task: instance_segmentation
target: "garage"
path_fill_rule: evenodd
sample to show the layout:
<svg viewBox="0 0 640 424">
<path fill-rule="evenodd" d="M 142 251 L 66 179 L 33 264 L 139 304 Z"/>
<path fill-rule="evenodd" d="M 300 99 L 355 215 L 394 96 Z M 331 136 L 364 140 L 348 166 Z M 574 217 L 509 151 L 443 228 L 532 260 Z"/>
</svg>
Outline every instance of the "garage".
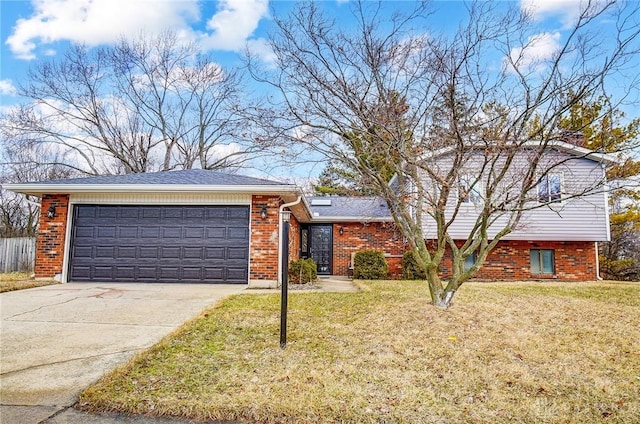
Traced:
<svg viewBox="0 0 640 424">
<path fill-rule="evenodd" d="M 68 280 L 74 282 L 135 282 L 248 284 L 249 245 L 249 206 L 188 206 L 96 205 L 80 204 L 73 207 L 68 274 Z"/>
</svg>

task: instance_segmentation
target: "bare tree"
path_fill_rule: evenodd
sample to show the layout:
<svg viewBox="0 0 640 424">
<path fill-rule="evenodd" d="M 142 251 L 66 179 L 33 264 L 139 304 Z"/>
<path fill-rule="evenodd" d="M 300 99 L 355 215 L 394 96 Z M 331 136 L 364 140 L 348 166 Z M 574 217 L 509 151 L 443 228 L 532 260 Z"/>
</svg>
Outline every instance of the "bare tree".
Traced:
<svg viewBox="0 0 640 424">
<path fill-rule="evenodd" d="M 118 173 L 134 173 L 158 170 L 187 169 L 197 166 L 206 169 L 238 167 L 259 155 L 265 149 L 249 138 L 242 137 L 246 122 L 239 114 L 248 101 L 242 94 L 242 80 L 240 71 L 225 69 L 198 51 L 196 44 L 183 42 L 173 33 L 169 31 L 150 38 L 142 34 L 135 40 L 122 39 L 116 46 L 94 49 L 76 45 L 71 47 L 61 59 L 39 64 L 29 72 L 28 82 L 19 89 L 19 94 L 31 101 L 4 114 L 1 121 L 5 133 L 18 133 L 25 144 L 45 146 L 65 157 L 69 167 L 91 174 Z"/>
<path fill-rule="evenodd" d="M 25 143 L 21 142 L 17 136 L 9 136 L 5 134 L 6 143 L 0 146 L 0 186 L 5 183 L 49 180 L 70 177 L 75 173 L 68 167 L 61 165 L 64 161 L 48 152 L 37 149 L 43 146 L 33 145 L 29 146 Z M 0 237 L 35 237 L 40 214 L 39 199 L 35 196 L 28 195 L 26 196 L 6 190 L 0 187 Z"/>
<path fill-rule="evenodd" d="M 270 118 L 264 121 L 265 136 L 290 141 L 292 148 L 311 149 L 332 161 L 358 172 L 371 190 L 386 199 L 394 219 L 427 276 L 434 306 L 448 308 L 457 289 L 476 273 L 498 241 L 526 224 L 529 209 L 545 207 L 562 214 L 555 197 L 540 191 L 555 170 L 571 171 L 576 156 L 557 154 L 558 120 L 577 102 L 596 98 L 606 92 L 610 75 L 627 84 L 625 93 L 635 88 L 636 80 L 624 78 L 624 72 L 637 65 L 638 14 L 632 3 L 587 2 L 563 38 L 553 36 L 557 46 L 551 55 L 535 54 L 543 35 L 538 32 L 533 18 L 509 4 L 478 1 L 468 5 L 467 16 L 452 36 L 439 35 L 430 30 L 428 5 L 420 3 L 407 13 L 395 13 L 386 21 L 382 11 L 389 3 L 356 2 L 350 5 L 355 24 L 346 30 L 324 16 L 317 3 L 301 4 L 285 19 L 276 19 L 277 30 L 271 44 L 277 58 L 277 70 L 261 69 L 250 60 L 253 76 L 277 89 Z M 602 179 L 585 185 L 581 181 L 563 186 L 563 200 L 578 199 L 603 189 Z M 448 251 L 453 253 L 453 271 L 449 281 L 442 281 L 437 271 Z M 603 17 L 610 19 L 607 34 L 598 31 L 597 25 Z M 396 175 L 390 184 L 384 176 L 389 168 Z M 456 225 L 466 219 L 464 235 Z M 474 258 L 472 267 L 464 267 L 468 258 Z M 471 202 L 474 214 L 466 213 Z"/>
</svg>

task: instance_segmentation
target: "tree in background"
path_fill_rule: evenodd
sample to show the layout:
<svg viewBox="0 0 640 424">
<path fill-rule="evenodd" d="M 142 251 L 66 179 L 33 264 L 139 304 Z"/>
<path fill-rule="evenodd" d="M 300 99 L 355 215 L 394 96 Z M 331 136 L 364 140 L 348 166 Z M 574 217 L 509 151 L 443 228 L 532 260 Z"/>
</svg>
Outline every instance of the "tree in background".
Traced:
<svg viewBox="0 0 640 424">
<path fill-rule="evenodd" d="M 610 200 L 611 210 L 610 220 L 611 228 L 611 241 L 600 245 L 600 268 L 603 276 L 607 278 L 634 281 L 640 281 L 640 188 L 640 179 L 636 179 L 636 187 L 629 189 L 619 189 L 613 192 Z"/>
<path fill-rule="evenodd" d="M 140 36 L 134 40 L 123 39 L 115 46 L 91 49 L 77 45 L 71 47 L 61 59 L 38 64 L 29 72 L 27 84 L 19 88 L 19 94 L 29 101 L 3 115 L 0 119 L 4 143 L 7 134 L 18 135 L 23 146 L 30 150 L 55 150 L 58 156 L 66 158 L 64 165 L 88 175 L 131 173 L 199 167 L 203 169 L 238 168 L 263 153 L 265 148 L 251 136 L 241 112 L 248 99 L 243 95 L 241 74 L 236 70 L 224 69 L 210 58 L 199 54 L 196 44 L 185 44 L 171 31 L 152 37 Z"/>
<path fill-rule="evenodd" d="M 635 90 L 636 74 L 623 75 L 637 64 L 639 31 L 637 3 L 584 2 L 551 55 L 539 55 L 540 42 L 544 36 L 532 16 L 511 4 L 478 1 L 468 4 L 468 12 L 453 35 L 435 33 L 429 24 L 430 10 L 427 3 L 412 3 L 383 22 L 380 8 L 395 7 L 390 3 L 355 2 L 348 4 L 357 24 L 344 29 L 323 14 L 319 3 L 297 4 L 286 19 L 275 18 L 277 30 L 272 41 L 277 69 L 261 69 L 249 60 L 253 76 L 277 90 L 282 101 L 260 116 L 265 139 L 288 140 L 292 149 L 310 149 L 334 164 L 362 176 L 367 190 L 384 198 L 397 225 L 426 275 L 433 305 L 447 309 L 459 287 L 476 273 L 499 240 L 521 227 L 528 209 L 553 206 L 554 198 L 540 198 L 537 188 L 559 167 L 570 167 L 571 158 L 558 158 L 553 149 L 562 129 L 557 123 L 576 103 L 593 101 L 606 93 L 608 78 L 614 76 L 627 83 L 626 92 Z M 464 237 L 450 233 L 453 224 L 470 203 L 475 207 L 474 221 Z M 603 190 L 604 179 L 585 186 L 564 187 L 563 198 L 569 201 Z M 448 251 L 453 257 L 452 276 L 445 282 L 439 276 L 438 269 Z M 387 165 L 396 178 L 390 183 L 380 170 Z M 603 34 L 599 25 L 607 18 L 609 32 Z M 406 101 L 407 109 L 398 113 L 399 100 Z M 474 259 L 471 267 L 464 266 L 468 259 Z"/>
<path fill-rule="evenodd" d="M 314 194 L 320 196 L 364 196 L 368 194 L 363 186 L 358 183 L 359 176 L 356 171 L 350 171 L 342 167 L 341 164 L 335 164 L 331 162 L 327 164 L 320 174 L 317 183 L 313 185 Z"/>
<path fill-rule="evenodd" d="M 600 243 L 600 265 L 602 274 L 609 278 L 628 280 L 640 278 L 640 163 L 628 154 L 637 148 L 640 134 L 640 118 L 636 118 L 624 123 L 625 114 L 610 103 L 608 98 L 601 96 L 591 103 L 579 102 L 574 104 L 565 116 L 560 118 L 559 128 L 569 131 L 576 131 L 584 135 L 585 148 L 619 154 L 621 163 L 607 168 L 607 176 L 613 189 L 610 195 L 610 212 L 611 242 Z"/>
<path fill-rule="evenodd" d="M 7 143 L 0 146 L 0 154 L 5 160 L 0 166 L 0 186 L 5 183 L 50 180 L 70 177 L 74 175 L 73 170 L 61 164 L 65 161 L 53 153 L 40 150 L 34 151 L 26 147 L 19 141 L 19 136 L 6 138 Z M 0 237 L 35 237 L 40 214 L 39 199 L 31 195 L 24 196 L 20 194 L 8 191 L 0 187 L 0 233 Z M 42 146 L 30 146 L 38 148 Z"/>
<path fill-rule="evenodd" d="M 396 171 L 399 163 L 402 159 L 396 147 L 396 140 L 400 140 L 408 146 L 412 144 L 412 133 L 405 119 L 405 115 L 409 110 L 409 106 L 406 100 L 397 92 L 390 92 L 387 102 L 380 102 L 372 108 L 368 123 L 365 131 L 350 131 L 342 135 L 342 139 L 351 148 L 343 153 L 354 152 L 358 160 L 358 166 L 349 168 L 349 158 L 343 157 L 330 162 L 319 176 L 319 184 L 314 186 L 316 193 L 322 195 L 345 195 L 366 196 L 377 194 L 372 188 L 377 183 L 368 180 L 371 176 L 364 175 L 357 170 L 361 167 L 375 169 L 378 183 L 389 183 Z"/>
</svg>

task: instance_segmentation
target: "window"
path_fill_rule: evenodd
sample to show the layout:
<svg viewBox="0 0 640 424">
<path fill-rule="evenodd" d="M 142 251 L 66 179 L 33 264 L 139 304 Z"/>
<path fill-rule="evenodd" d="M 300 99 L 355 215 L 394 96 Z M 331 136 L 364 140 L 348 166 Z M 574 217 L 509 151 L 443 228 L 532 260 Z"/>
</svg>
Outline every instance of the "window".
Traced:
<svg viewBox="0 0 640 424">
<path fill-rule="evenodd" d="M 530 249 L 530 265 L 532 274 L 554 274 L 555 272 L 554 250 L 542 249 Z"/>
<path fill-rule="evenodd" d="M 472 254 L 465 259 L 465 263 L 464 266 L 465 272 L 469 270 L 475 263 L 477 259 L 477 252 L 474 251 Z"/>
<path fill-rule="evenodd" d="M 461 175 L 459 179 L 459 195 L 463 203 L 472 203 L 474 204 L 481 203 L 482 199 L 482 191 L 481 182 L 476 180 L 477 177 L 472 175 Z"/>
<path fill-rule="evenodd" d="M 562 200 L 561 199 L 562 185 L 562 178 L 561 174 L 548 174 L 542 178 L 538 185 L 538 198 L 539 202 L 544 203 L 548 203 Z"/>
</svg>

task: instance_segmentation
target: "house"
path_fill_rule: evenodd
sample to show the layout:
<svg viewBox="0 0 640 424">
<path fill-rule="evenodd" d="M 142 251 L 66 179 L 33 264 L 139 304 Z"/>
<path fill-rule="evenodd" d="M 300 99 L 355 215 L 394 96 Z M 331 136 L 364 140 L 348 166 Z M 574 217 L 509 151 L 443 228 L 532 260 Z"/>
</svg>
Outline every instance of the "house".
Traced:
<svg viewBox="0 0 640 424">
<path fill-rule="evenodd" d="M 93 177 L 4 185 L 9 190 L 41 197 L 41 212 L 37 245 L 35 273 L 38 278 L 58 277 L 62 282 L 163 282 L 248 284 L 252 287 L 276 287 L 280 279 L 284 211 L 290 211 L 289 260 L 310 256 L 317 262 L 319 275 L 348 275 L 354 252 L 366 249 L 379 249 L 385 252 L 393 276 L 401 276 L 401 259 L 406 247 L 401 234 L 396 229 L 386 205 L 380 198 L 305 197 L 296 185 L 206 170 L 185 170 L 151 173 Z M 600 192 L 563 204 L 561 214 L 551 208 L 536 209 L 526 217 L 524 226 L 504 239 L 489 256 L 477 277 L 491 279 L 556 278 L 562 280 L 595 280 L 598 275 L 597 242 L 609 239 L 607 193 Z M 585 149 L 561 143 L 561 155 L 580 155 L 557 184 L 565 184 L 570 177 L 583 181 L 603 175 L 603 162 L 613 159 L 600 155 L 587 155 Z M 452 230 L 454 237 L 463 237 L 474 210 L 471 203 Z M 445 259 L 441 271 L 445 277 L 451 266 Z M 549 193 L 554 196 L 556 187 L 552 181 Z M 425 234 L 433 235 L 426 220 Z"/>
</svg>

